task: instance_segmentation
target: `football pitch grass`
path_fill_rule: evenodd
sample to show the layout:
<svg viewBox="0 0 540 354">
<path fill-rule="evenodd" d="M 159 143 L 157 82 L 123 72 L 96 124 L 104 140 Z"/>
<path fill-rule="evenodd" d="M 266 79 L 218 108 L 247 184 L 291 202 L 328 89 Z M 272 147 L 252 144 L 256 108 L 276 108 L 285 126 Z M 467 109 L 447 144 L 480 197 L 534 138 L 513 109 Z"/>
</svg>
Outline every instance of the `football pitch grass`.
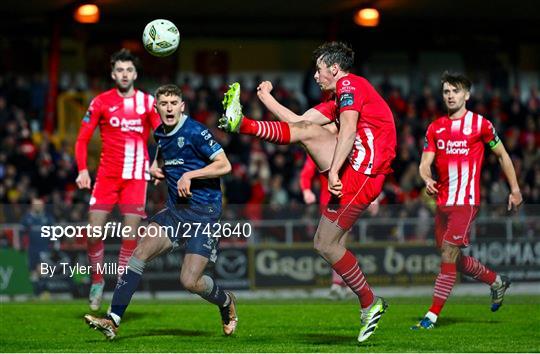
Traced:
<svg viewBox="0 0 540 354">
<path fill-rule="evenodd" d="M 89 311 L 85 301 L 52 302 L 2 303 L 0 313 L 0 352 L 536 352 L 540 351 L 540 298 L 532 296 L 507 296 L 503 307 L 496 313 L 490 312 L 490 297 L 451 297 L 436 328 L 430 331 L 413 331 L 409 329 L 424 314 L 431 301 L 430 297 L 406 298 L 387 298 L 389 307 L 374 335 L 363 344 L 356 343 L 359 327 L 358 305 L 356 300 L 337 302 L 329 300 L 238 300 L 239 325 L 236 334 L 230 337 L 222 336 L 219 312 L 215 307 L 202 301 L 134 301 L 127 310 L 117 337 L 112 341 L 107 341 L 101 333 L 91 329 L 84 323 L 83 315 Z"/>
</svg>

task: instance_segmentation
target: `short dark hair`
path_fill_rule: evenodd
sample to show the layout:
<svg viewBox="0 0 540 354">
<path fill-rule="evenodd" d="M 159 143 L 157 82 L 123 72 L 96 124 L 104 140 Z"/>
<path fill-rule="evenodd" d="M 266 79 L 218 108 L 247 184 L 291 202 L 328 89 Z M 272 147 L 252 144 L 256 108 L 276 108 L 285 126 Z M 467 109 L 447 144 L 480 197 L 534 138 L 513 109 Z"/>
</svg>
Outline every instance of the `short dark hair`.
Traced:
<svg viewBox="0 0 540 354">
<path fill-rule="evenodd" d="M 125 62 L 127 61 L 131 61 L 137 70 L 139 67 L 139 59 L 128 50 L 129 49 L 122 48 L 122 49 L 112 54 L 110 59 L 111 69 L 114 69 L 115 63 L 119 61 Z"/>
<path fill-rule="evenodd" d="M 459 87 L 466 90 L 466 91 L 470 91 L 472 86 L 472 82 L 463 74 L 459 73 L 454 73 L 447 71 L 446 71 L 442 74 L 441 79 L 441 90 L 443 89 L 444 83 L 447 83 L 453 86 L 458 87 Z"/>
<path fill-rule="evenodd" d="M 332 42 L 327 42 L 318 47 L 313 53 L 313 55 L 315 62 L 319 59 L 328 66 L 330 66 L 334 64 L 338 64 L 343 71 L 349 71 L 352 69 L 354 62 L 354 52 L 352 48 L 347 43 L 334 41 Z"/>
<path fill-rule="evenodd" d="M 174 95 L 177 96 L 182 99 L 182 93 L 181 89 L 177 86 L 173 84 L 166 84 L 168 85 L 163 85 L 157 88 L 157 89 L 154 96 L 156 100 L 157 101 L 161 95 L 168 96 Z"/>
</svg>

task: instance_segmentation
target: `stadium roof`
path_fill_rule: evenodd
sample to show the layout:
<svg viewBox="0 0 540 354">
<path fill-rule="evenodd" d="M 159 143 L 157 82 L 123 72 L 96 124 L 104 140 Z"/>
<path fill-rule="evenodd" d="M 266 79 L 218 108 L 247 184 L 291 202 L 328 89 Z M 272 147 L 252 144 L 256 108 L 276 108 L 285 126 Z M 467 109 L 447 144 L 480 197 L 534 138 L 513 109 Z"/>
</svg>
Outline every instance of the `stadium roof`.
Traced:
<svg viewBox="0 0 540 354">
<path fill-rule="evenodd" d="M 520 0 L 511 2 L 500 0 L 483 1 L 479 0 L 370 0 L 282 0 L 264 1 L 242 0 L 219 1 L 182 0 L 178 1 L 164 0 L 96 0 L 102 11 L 101 28 L 107 31 L 129 31 L 131 26 L 139 26 L 154 18 L 168 18 L 177 23 L 183 33 L 193 36 L 215 34 L 222 36 L 301 36 L 316 37 L 346 34 L 359 29 L 352 23 L 352 15 L 355 9 L 369 2 L 381 10 L 381 27 L 390 30 L 398 30 L 406 26 L 420 30 L 428 23 L 456 31 L 466 31 L 472 28 L 477 33 L 482 30 L 502 33 L 507 32 L 538 36 L 540 16 L 540 2 L 533 0 Z M 81 1 L 65 0 L 36 0 L 18 1 L 11 0 L 2 2 L 0 29 L 3 33 L 18 28 L 38 29 L 47 25 L 53 14 L 64 23 L 71 23 L 71 11 Z M 430 32 L 442 29 L 430 28 Z"/>
<path fill-rule="evenodd" d="M 179 1 L 163 0 L 97 0 L 86 2 L 95 3 L 102 8 L 104 12 L 117 16 L 133 15 L 138 16 L 156 16 L 167 14 L 183 17 L 246 17 L 253 16 L 279 18 L 285 18 L 324 17 L 351 11 L 365 4 L 370 3 L 392 17 L 401 17 L 424 18 L 430 17 L 445 18 L 463 17 L 470 18 L 499 18 L 508 17 L 522 19 L 536 19 L 540 18 L 538 1 L 532 0 L 520 0 L 512 2 L 497 0 L 486 1 L 482 0 L 378 0 L 371 1 L 355 0 L 274 0 L 270 2 L 247 0 L 215 1 L 183 0 Z M 72 6 L 82 2 L 71 0 L 28 0 L 24 2 L 9 0 L 2 3 L 3 12 L 21 15 L 33 15 L 46 13 L 52 11 L 58 11 L 68 6 Z"/>
</svg>

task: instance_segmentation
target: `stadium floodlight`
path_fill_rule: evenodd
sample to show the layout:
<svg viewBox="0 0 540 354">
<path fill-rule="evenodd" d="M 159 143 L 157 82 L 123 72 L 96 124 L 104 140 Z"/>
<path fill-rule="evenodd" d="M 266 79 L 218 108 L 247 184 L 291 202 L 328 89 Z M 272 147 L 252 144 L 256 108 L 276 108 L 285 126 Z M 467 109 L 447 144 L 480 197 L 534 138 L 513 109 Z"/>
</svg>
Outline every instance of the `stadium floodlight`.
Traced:
<svg viewBox="0 0 540 354">
<path fill-rule="evenodd" d="M 354 18 L 355 23 L 360 26 L 367 27 L 376 27 L 379 23 L 380 16 L 378 10 L 369 6 L 368 8 L 364 8 L 360 9 L 355 13 Z"/>
<path fill-rule="evenodd" d="M 87 24 L 96 23 L 99 21 L 100 11 L 97 5 L 93 4 L 83 4 L 76 8 L 74 15 L 74 19 L 78 22 Z"/>
</svg>

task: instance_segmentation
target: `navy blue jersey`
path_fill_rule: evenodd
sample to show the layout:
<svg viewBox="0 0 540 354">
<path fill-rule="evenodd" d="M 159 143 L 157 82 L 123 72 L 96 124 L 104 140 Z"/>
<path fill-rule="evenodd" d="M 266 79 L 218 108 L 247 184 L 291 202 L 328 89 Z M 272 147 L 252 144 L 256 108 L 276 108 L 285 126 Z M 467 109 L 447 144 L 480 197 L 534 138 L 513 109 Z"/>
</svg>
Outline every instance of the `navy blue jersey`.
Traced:
<svg viewBox="0 0 540 354">
<path fill-rule="evenodd" d="M 168 195 L 167 206 L 173 208 L 184 205 L 213 205 L 221 208 L 222 193 L 219 178 L 203 179 L 191 179 L 191 198 L 181 198 L 178 194 L 177 183 L 184 173 L 202 168 L 208 165 L 219 153 L 223 152 L 221 145 L 215 140 L 207 128 L 184 114 L 173 131 L 166 133 L 162 124 L 153 132 L 160 151 L 160 155 L 164 162 L 162 169 L 165 173 L 168 189 Z"/>
</svg>

